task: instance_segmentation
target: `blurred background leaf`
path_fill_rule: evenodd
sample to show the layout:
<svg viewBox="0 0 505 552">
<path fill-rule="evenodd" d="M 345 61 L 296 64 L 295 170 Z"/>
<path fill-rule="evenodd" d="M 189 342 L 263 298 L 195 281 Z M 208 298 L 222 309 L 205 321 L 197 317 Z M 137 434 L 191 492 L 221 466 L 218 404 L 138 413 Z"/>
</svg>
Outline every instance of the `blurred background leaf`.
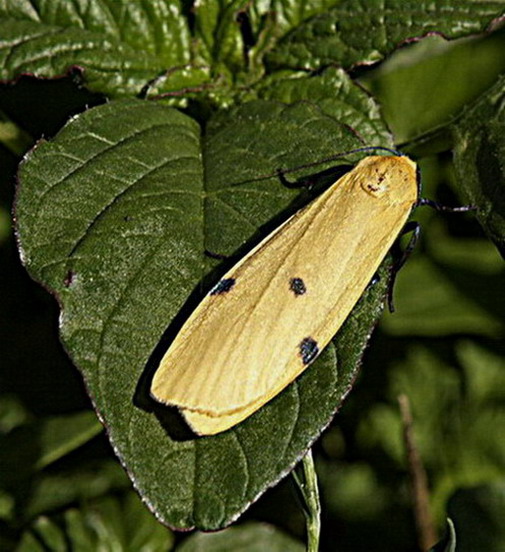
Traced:
<svg viewBox="0 0 505 552">
<path fill-rule="evenodd" d="M 207 552 L 226 552 L 232 550 L 238 552 L 260 552 L 267 550 L 274 552 L 302 552 L 306 549 L 303 544 L 283 533 L 274 527 L 265 524 L 253 523 L 247 523 L 237 527 L 232 527 L 219 532 L 211 533 L 202 533 L 196 532 L 181 545 L 177 547 L 177 552 L 196 552 L 204 550 Z"/>
<path fill-rule="evenodd" d="M 42 516 L 35 519 L 31 525 L 23 534 L 15 552 L 25 552 L 54 550 L 84 552 L 92 550 L 106 550 L 166 552 L 172 549 L 173 539 L 172 533 L 157 522 L 141 502 L 135 493 L 130 491 L 119 497 L 106 497 L 88 502 L 78 510 L 74 508 L 69 508 L 59 515 L 50 517 Z"/>
<path fill-rule="evenodd" d="M 455 516 L 458 539 L 458 544 L 461 544 L 462 550 L 474 550 L 482 548 L 490 552 L 498 552 L 503 549 L 503 543 L 505 539 L 505 530 L 502 519 L 505 506 L 505 486 L 503 481 L 461 489 L 454 493 L 448 504 L 448 510 L 450 514 Z"/>
</svg>

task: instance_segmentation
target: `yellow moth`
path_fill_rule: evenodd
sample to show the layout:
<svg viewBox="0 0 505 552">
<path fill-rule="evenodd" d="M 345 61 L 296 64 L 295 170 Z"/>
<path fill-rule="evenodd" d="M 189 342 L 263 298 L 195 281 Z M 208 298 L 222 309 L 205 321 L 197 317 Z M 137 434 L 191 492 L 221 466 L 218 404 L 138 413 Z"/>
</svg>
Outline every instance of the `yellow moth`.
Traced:
<svg viewBox="0 0 505 552">
<path fill-rule="evenodd" d="M 335 335 L 360 297 L 403 227 L 419 197 L 415 163 L 403 156 L 368 156 L 317 198 L 278 227 L 224 275 L 189 317 L 164 355 L 152 380 L 151 393 L 158 402 L 177 406 L 191 428 L 199 435 L 212 435 L 231 428 L 249 416 L 274 397 L 306 369 Z"/>
</svg>

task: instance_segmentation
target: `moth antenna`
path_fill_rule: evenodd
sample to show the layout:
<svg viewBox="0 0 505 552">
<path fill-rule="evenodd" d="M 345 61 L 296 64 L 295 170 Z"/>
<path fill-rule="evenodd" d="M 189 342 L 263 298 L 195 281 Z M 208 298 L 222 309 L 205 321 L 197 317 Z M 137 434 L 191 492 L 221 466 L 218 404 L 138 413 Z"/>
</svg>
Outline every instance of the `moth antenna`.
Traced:
<svg viewBox="0 0 505 552">
<path fill-rule="evenodd" d="M 385 151 L 395 156 L 404 157 L 404 154 L 394 149 L 382 146 L 365 146 L 363 147 L 345 151 L 323 159 L 313 162 L 296 166 L 296 167 L 287 169 L 277 168 L 275 172 L 262 175 L 231 184 L 231 186 L 236 186 L 251 182 L 263 180 L 277 176 L 281 173 L 283 175 L 295 172 L 307 168 L 315 167 L 333 161 L 351 154 L 369 151 Z"/>
</svg>

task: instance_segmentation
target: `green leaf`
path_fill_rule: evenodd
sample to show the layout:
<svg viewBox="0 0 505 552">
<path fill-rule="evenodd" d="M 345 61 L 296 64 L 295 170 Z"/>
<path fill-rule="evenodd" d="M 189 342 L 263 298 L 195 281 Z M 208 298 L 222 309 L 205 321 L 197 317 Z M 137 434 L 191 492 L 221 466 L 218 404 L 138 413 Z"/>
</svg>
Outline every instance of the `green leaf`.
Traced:
<svg viewBox="0 0 505 552">
<path fill-rule="evenodd" d="M 457 177 L 466 201 L 478 206 L 477 216 L 489 237 L 493 240 L 503 256 L 505 257 L 505 168 L 504 164 L 505 154 L 505 112 L 503 105 L 505 94 L 505 76 L 503 76 L 471 106 L 453 127 L 455 144 L 454 155 L 454 163 Z"/>
<path fill-rule="evenodd" d="M 457 357 L 462 367 L 466 381 L 466 393 L 468 398 L 482 413 L 485 410 L 493 410 L 500 407 L 500 403 L 505 399 L 505 363 L 501 355 L 498 355 L 492 351 L 476 345 L 473 341 L 459 341 L 456 350 Z"/>
<path fill-rule="evenodd" d="M 191 66 L 190 35 L 186 20 L 182 17 L 179 2 L 167 0 L 152 0 L 148 2 L 118 2 L 114 0 L 93 1 L 89 5 L 63 0 L 29 2 L 25 0 L 4 0 L 0 5 L 0 68 L 0 79 L 11 79 L 23 73 L 28 73 L 43 77 L 52 77 L 63 74 L 75 66 L 83 67 L 86 81 L 91 89 L 115 96 L 138 94 L 146 83 L 164 72 L 168 71 L 168 77 L 153 87 L 152 92 L 168 92 L 175 89 L 199 85 L 207 79 L 206 69 L 200 66 Z"/>
<path fill-rule="evenodd" d="M 386 515 L 386 511 L 389 504 L 389 493 L 395 491 L 386 488 L 370 465 L 359 461 L 351 463 L 340 462 L 336 463 L 325 460 L 320 460 L 316 467 L 324 494 L 325 502 L 325 516 L 332 514 L 343 520 L 348 526 L 365 524 L 371 519 Z"/>
<path fill-rule="evenodd" d="M 102 431 L 102 427 L 93 412 L 86 411 L 70 415 L 51 418 L 19 426 L 5 436 L 1 438 L 0 459 L 0 482 L 10 484 L 24 480 L 34 472 L 42 469 L 81 446 Z"/>
<path fill-rule="evenodd" d="M 262 552 L 266 550 L 270 552 L 303 552 L 305 548 L 302 543 L 285 534 L 273 526 L 259 523 L 248 523 L 241 526 L 232 527 L 216 533 L 197 533 L 192 535 L 176 548 L 176 552 L 227 552 L 232 550 L 236 552 Z"/>
<path fill-rule="evenodd" d="M 481 295 L 477 291 L 473 293 L 475 278 L 480 276 L 478 266 L 470 264 L 475 261 L 471 253 L 471 246 L 487 248 L 488 243 L 478 239 L 477 243 L 467 243 L 467 262 L 464 269 L 451 266 L 439 266 L 427 257 L 414 257 L 403 267 L 395 283 L 395 313 L 385 313 L 380 326 L 391 335 L 406 336 L 410 335 L 423 336 L 439 336 L 467 333 L 497 337 L 504 335 L 505 325 L 498 308 L 502 303 L 500 295 L 492 297 L 488 289 L 500 289 L 504 269 L 496 270 L 496 276 L 482 275 L 483 286 Z M 460 248 L 465 248 L 465 240 L 461 240 Z M 483 282 L 489 282 L 489 288 Z"/>
<path fill-rule="evenodd" d="M 400 43 L 434 32 L 443 33 L 448 39 L 484 31 L 493 21 L 503 14 L 503 3 L 487 1 L 477 2 L 468 0 L 455 3 L 450 0 L 424 1 L 412 0 L 343 0 L 334 7 L 304 23 L 287 35 L 267 57 L 267 63 L 271 68 L 314 69 L 337 63 L 342 66 L 347 67 L 357 63 L 370 63 L 379 61 L 394 50 Z"/>
<path fill-rule="evenodd" d="M 286 103 L 293 103 L 297 101 L 310 101 L 316 103 L 325 114 L 343 121 L 352 128 L 357 135 L 365 137 L 366 145 L 377 145 L 394 147 L 391 135 L 385 127 L 377 104 L 355 84 L 344 70 L 332 67 L 318 74 L 309 76 L 306 72 L 279 71 L 263 79 L 259 84 L 256 91 L 259 98 L 280 101 Z"/>
<path fill-rule="evenodd" d="M 472 552 L 476 550 L 484 550 L 488 552 L 502 552 L 505 547 L 505 526 L 503 522 L 503 513 L 505 509 L 505 482 L 502 478 L 502 481 L 491 484 L 459 490 L 451 498 L 448 506 L 448 510 L 454 522 L 458 538 L 458 552 Z"/>
<path fill-rule="evenodd" d="M 398 49 L 389 58 L 372 70 L 367 72 L 358 80 L 380 104 L 383 115 L 394 135 L 397 143 L 402 144 L 406 142 L 419 141 L 429 133 L 441 131 L 472 102 L 488 89 L 505 70 L 505 58 L 502 54 L 505 47 L 505 34 L 501 28 L 498 32 L 450 41 L 441 35 L 429 36 L 420 41 Z M 449 142 L 447 149 L 451 147 Z"/>
<path fill-rule="evenodd" d="M 13 395 L 11 396 L 2 393 L 2 400 L 0 403 L 0 439 L 3 434 L 7 433 L 16 427 L 25 424 L 30 417 L 27 410 L 19 399 Z"/>
<path fill-rule="evenodd" d="M 281 30 L 286 31 L 299 26 L 304 21 L 315 15 L 325 13 L 335 2 L 335 0 L 314 0 L 310 2 L 305 2 L 297 0 L 274 0 L 271 4 L 271 9 L 275 11 L 276 23 Z"/>
<path fill-rule="evenodd" d="M 33 523 L 33 530 L 24 534 L 21 541 L 17 547 L 15 552 L 44 552 L 47 550 L 54 552 L 65 552 L 66 548 L 66 544 L 65 537 L 58 525 L 45 516 L 42 516 Z"/>
<path fill-rule="evenodd" d="M 11 234 L 11 219 L 9 211 L 5 207 L 0 206 L 0 247 L 10 238 Z"/>
<path fill-rule="evenodd" d="M 237 17 L 240 12 L 246 9 L 248 2 L 244 0 L 234 0 L 225 2 L 213 0 L 202 0 L 194 6 L 196 35 L 201 37 L 205 52 L 204 56 L 210 64 L 223 63 L 232 73 L 244 69 L 244 59 L 243 42 Z"/>
<path fill-rule="evenodd" d="M 456 532 L 453 523 L 451 519 L 447 519 L 447 526 L 446 533 L 443 539 L 432 548 L 431 548 L 429 552 L 456 552 Z"/>
<path fill-rule="evenodd" d="M 115 460 L 91 459 L 80 456 L 71 466 L 42 472 L 35 477 L 25 481 L 28 486 L 18 485 L 15 489 L 18 505 L 22 507 L 22 519 L 28 520 L 40 515 L 74 505 L 77 501 L 85 501 L 110 494 L 126 488 L 130 488 L 130 482 L 126 476 L 124 471 Z"/>
<path fill-rule="evenodd" d="M 116 550 L 136 552 L 142 550 L 165 552 L 171 549 L 173 544 L 173 534 L 157 522 L 134 493 L 130 492 L 123 499 L 107 498 L 89 503 L 80 510 L 72 509 L 65 511 L 63 515 L 52 518 L 40 516 L 24 534 L 16 550 L 18 552 L 41 550 L 87 552 L 91 550 Z"/>
<path fill-rule="evenodd" d="M 2 111 L 0 111 L 0 143 L 10 150 L 14 155 L 21 156 L 33 145 L 33 138 Z M 0 242 L 3 233 L 0 228 Z"/>
<path fill-rule="evenodd" d="M 233 254 L 261 238 L 279 212 L 287 215 L 300 201 L 299 193 L 282 185 L 277 178 L 253 180 L 280 167 L 292 167 L 335 154 L 335 143 L 344 151 L 361 144 L 348 128 L 307 102 L 288 106 L 261 100 L 213 117 L 202 140 L 197 123 L 178 111 L 146 101 L 112 102 L 89 111 L 70 122 L 51 143 L 42 143 L 29 155 L 21 169 L 17 207 L 18 233 L 24 261 L 31 274 L 56 293 L 62 306 L 61 333 L 65 346 L 85 377 L 87 386 L 115 449 L 147 504 L 161 520 L 173 527 L 215 529 L 228 524 L 258 496 L 292 468 L 331 419 L 353 381 L 368 336 L 379 315 L 388 278 L 384 268 L 381 282 L 368 290 L 333 343 L 311 369 L 262 409 L 231 431 L 212 437 L 184 440 L 176 439 L 173 424 L 155 416 L 148 395 L 149 370 L 143 368 L 168 325 L 203 282 L 204 291 L 217 279 L 203 251 Z"/>
<path fill-rule="evenodd" d="M 14 511 L 15 502 L 13 497 L 9 493 L 5 492 L 0 488 L 0 520 L 9 520 L 13 517 Z M 2 537 L 0 537 L 0 546 L 2 543 Z"/>
<path fill-rule="evenodd" d="M 83 412 L 77 414 L 59 417 L 47 420 L 37 432 L 40 447 L 39 450 L 40 455 L 35 464 L 35 469 L 41 469 L 43 468 L 79 447 L 97 435 L 102 431 L 102 427 L 93 412 Z"/>
</svg>

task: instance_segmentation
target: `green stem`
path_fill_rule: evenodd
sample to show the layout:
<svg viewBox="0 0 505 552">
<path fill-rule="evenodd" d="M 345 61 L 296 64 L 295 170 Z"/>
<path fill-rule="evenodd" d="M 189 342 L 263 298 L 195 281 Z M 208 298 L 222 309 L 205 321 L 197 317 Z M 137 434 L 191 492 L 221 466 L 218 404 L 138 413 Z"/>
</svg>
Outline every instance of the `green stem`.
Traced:
<svg viewBox="0 0 505 552">
<path fill-rule="evenodd" d="M 307 552 L 318 552 L 319 548 L 320 532 L 320 528 L 321 524 L 320 519 L 321 510 L 318 487 L 317 474 L 315 468 L 311 448 L 302 460 L 302 472 L 300 475 L 294 470 L 293 475 L 304 501 L 304 512 L 306 520 L 307 534 Z"/>
</svg>

